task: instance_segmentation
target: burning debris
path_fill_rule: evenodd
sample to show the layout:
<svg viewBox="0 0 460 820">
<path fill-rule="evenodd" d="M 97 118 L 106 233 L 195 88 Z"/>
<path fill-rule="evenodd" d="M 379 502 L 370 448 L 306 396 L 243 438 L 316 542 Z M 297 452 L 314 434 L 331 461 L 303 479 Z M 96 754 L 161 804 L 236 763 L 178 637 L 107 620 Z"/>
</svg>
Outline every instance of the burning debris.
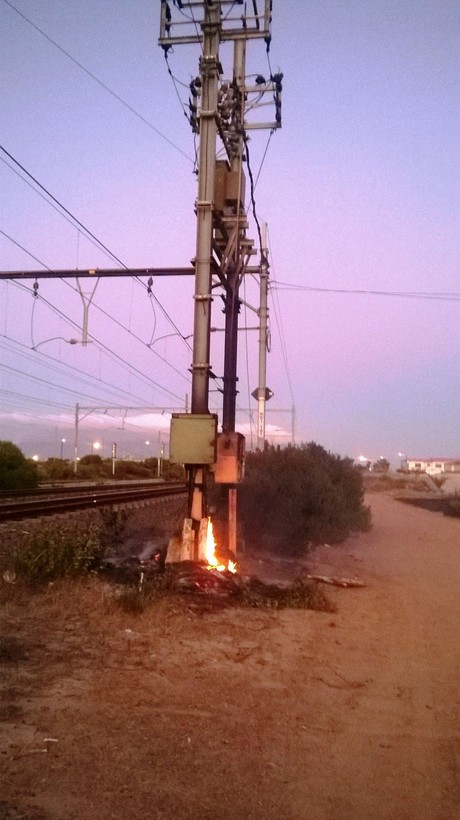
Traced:
<svg viewBox="0 0 460 820">
<path fill-rule="evenodd" d="M 132 560 L 105 572 L 117 585 L 117 597 L 121 599 L 128 598 L 130 610 L 141 610 L 149 603 L 167 596 L 186 599 L 189 606 L 192 601 L 194 608 L 203 611 L 215 610 L 230 606 L 267 608 L 271 609 L 294 608 L 311 609 L 330 612 L 335 611 L 334 607 L 316 583 L 298 580 L 289 586 L 279 586 L 275 584 L 268 584 L 255 577 L 245 577 L 239 573 L 226 568 L 218 569 L 203 562 L 186 561 L 165 566 L 164 571 L 160 572 L 154 563 L 136 563 Z"/>
<path fill-rule="evenodd" d="M 225 557 L 218 553 L 211 520 L 204 518 L 200 533 L 200 560 L 172 560 L 170 546 L 167 551 L 157 543 L 152 550 L 144 549 L 138 557 L 131 557 L 121 562 L 107 564 L 102 572 L 118 585 L 118 593 L 116 597 L 129 599 L 129 609 L 140 610 L 150 601 L 167 596 L 187 596 L 187 600 L 193 599 L 195 607 L 202 611 L 229 606 L 276 608 L 302 608 L 333 612 L 335 608 L 315 582 L 298 580 L 288 586 L 264 582 L 256 577 L 246 577 L 239 572 L 234 555 L 230 554 Z M 177 558 L 173 548 L 172 555 Z"/>
</svg>

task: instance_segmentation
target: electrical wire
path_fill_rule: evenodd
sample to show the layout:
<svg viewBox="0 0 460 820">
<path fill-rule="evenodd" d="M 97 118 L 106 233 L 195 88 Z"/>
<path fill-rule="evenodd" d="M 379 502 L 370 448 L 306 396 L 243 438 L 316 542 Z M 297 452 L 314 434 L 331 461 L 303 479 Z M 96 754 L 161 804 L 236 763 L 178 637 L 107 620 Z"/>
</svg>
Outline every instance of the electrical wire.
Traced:
<svg viewBox="0 0 460 820">
<path fill-rule="evenodd" d="M 123 269 L 130 273 L 129 267 L 125 264 L 103 243 L 79 220 L 55 197 L 29 172 L 0 144 L 0 149 L 36 184 L 81 228 L 107 252 L 108 255 Z M 154 294 L 153 297 L 161 310 L 171 325 L 183 339 L 185 334 L 181 334 L 177 326 L 172 318 Z M 144 290 L 148 289 L 144 282 L 137 276 L 132 277 L 137 281 Z M 186 342 L 190 350 L 191 346 Z"/>
<path fill-rule="evenodd" d="M 243 137 L 245 145 L 246 161 L 250 183 L 250 194 L 253 216 L 256 224 L 259 242 L 259 248 L 261 259 L 263 256 L 263 247 L 261 229 L 259 219 L 257 214 L 255 198 L 254 192 L 255 192 L 254 178 L 251 166 L 249 150 L 249 141 L 246 133 L 244 133 Z"/>
<path fill-rule="evenodd" d="M 30 404 L 31 399 L 35 403 L 50 407 L 54 409 L 59 408 L 64 410 L 68 410 L 70 406 L 68 405 L 61 404 L 55 401 L 47 400 L 10 390 L 1 390 L 0 396 L 2 400 L 9 396 L 14 397 L 15 401 L 14 409 L 17 409 L 17 399 L 25 399 L 28 403 L 26 406 L 27 408 Z M 31 416 L 31 418 L 36 418 L 36 416 Z"/>
<path fill-rule="evenodd" d="M 64 213 L 39 190 L 33 186 L 31 182 L 25 178 L 2 157 L 0 155 L 0 161 L 13 173 L 28 186 L 64 219 L 73 227 L 76 228 L 75 221 Z M 93 238 L 85 233 L 85 238 L 111 260 L 113 260 L 113 255 L 102 248 L 98 240 Z M 20 248 L 26 250 L 23 247 L 8 235 L 4 233 L 4 235 Z M 29 251 L 24 251 L 28 253 L 32 258 L 36 258 Z"/>
<path fill-rule="evenodd" d="M 421 292 L 399 291 L 388 291 L 364 289 L 328 288 L 295 284 L 272 280 L 272 289 L 280 292 L 293 291 L 315 292 L 336 294 L 357 295 L 376 296 L 402 298 L 421 299 L 444 301 L 460 301 L 460 293 L 452 292 Z"/>
<path fill-rule="evenodd" d="M 2 1 L 39 33 L 49 42 L 77 66 L 94 81 L 98 84 L 114 98 L 177 151 L 189 161 L 193 162 L 192 158 L 163 133 L 146 118 L 135 109 L 125 100 L 75 58 L 29 18 L 18 9 L 8 0 Z"/>
<path fill-rule="evenodd" d="M 186 376 L 174 366 L 171 362 L 156 351 L 152 347 L 153 342 L 147 343 L 131 330 L 96 303 L 93 303 L 93 307 L 99 311 L 118 326 L 128 333 L 145 347 L 159 359 L 182 378 L 190 385 L 190 378 Z M 33 256 L 26 248 L 15 241 L 9 235 L 2 231 L 5 236 L 12 241 L 25 252 L 30 255 L 40 264 L 46 269 L 51 270 L 48 266 L 37 257 Z M 177 326 L 173 323 L 176 332 L 171 335 L 178 335 L 187 345 L 191 349 L 190 345 Z M 68 282 L 64 279 L 60 279 L 65 285 L 69 287 L 75 292 L 77 292 L 75 288 Z M 149 294 L 151 298 L 155 298 L 161 310 L 164 312 L 164 308 L 152 293 Z M 75 322 L 63 314 L 73 327 L 78 328 Z M 32 324 L 33 322 L 33 315 L 35 308 L 36 300 L 34 300 L 32 311 Z M 33 336 L 33 332 L 31 330 L 32 340 L 32 347 L 35 347 Z M 215 376 L 211 376 L 215 380 L 219 379 Z"/>
<path fill-rule="evenodd" d="M 246 378 L 247 402 L 248 409 L 251 405 L 251 398 L 249 360 L 249 339 L 248 332 L 246 329 L 245 334 L 245 356 Z M 249 423 L 250 450 L 253 450 L 253 443 L 254 445 L 253 437 L 254 433 L 253 428 L 253 415 L 250 410 L 248 414 Z M 244 305 L 245 327 L 248 328 L 248 320 L 247 315 L 248 311 L 246 289 L 246 279 L 243 279 Z"/>
<path fill-rule="evenodd" d="M 273 134 L 275 129 L 271 129 L 264 151 L 254 183 L 254 191 L 256 190 L 260 175 L 266 158 Z"/>
<path fill-rule="evenodd" d="M 282 321 L 282 315 L 277 292 L 272 290 L 271 283 L 269 285 L 269 295 L 273 295 L 273 304 L 275 319 L 278 331 L 286 378 L 291 399 L 292 406 L 295 406 L 294 394 L 290 372 L 285 336 Z M 273 268 L 273 257 L 269 230 L 267 227 L 267 238 L 271 261 L 271 268 Z"/>
<path fill-rule="evenodd" d="M 35 374 L 29 374 L 17 369 L 3 363 L 0 363 L 0 370 L 2 370 L 15 375 L 19 375 L 22 379 L 29 379 L 34 382 L 48 386 L 56 389 L 55 383 L 46 379 L 41 378 Z M 94 401 L 101 401 L 100 397 L 87 393 L 78 392 L 74 389 L 60 385 L 58 389 L 61 392 L 69 393 L 75 395 L 83 396 Z"/>
<path fill-rule="evenodd" d="M 135 398 L 145 403 L 145 398 L 137 395 L 131 390 L 129 391 L 125 390 L 119 386 L 111 384 L 100 377 L 85 372 L 75 366 L 57 359 L 41 350 L 35 350 L 31 354 L 30 347 L 16 339 L 6 335 L 2 337 L 15 346 L 17 346 L 24 349 L 17 352 L 16 347 L 11 347 L 2 343 L 3 349 L 16 355 L 22 356 L 28 361 L 33 361 L 35 367 L 37 362 L 37 355 L 40 355 L 40 363 L 51 371 L 63 375 L 71 375 L 74 380 L 77 380 L 92 387 L 91 380 L 108 389 L 110 393 L 118 396 L 123 394 L 131 399 Z"/>
<path fill-rule="evenodd" d="M 131 372 L 137 375 L 139 379 L 150 387 L 154 386 L 163 393 L 181 401 L 183 400 L 167 388 L 150 379 L 133 365 L 128 362 L 109 348 L 92 334 L 88 334 L 91 341 L 95 343 L 97 347 L 105 352 L 108 357 L 122 364 Z M 79 330 L 79 325 L 68 317 L 58 308 L 41 295 L 37 297 L 53 311 L 57 315 L 64 319 L 69 324 Z M 21 283 L 15 282 L 16 286 L 23 289 L 31 294 L 31 290 Z"/>
<path fill-rule="evenodd" d="M 161 356 L 158 352 L 151 349 L 152 341 L 147 343 L 105 310 L 95 302 L 93 306 L 117 325 L 128 333 L 141 343 L 150 349 L 152 353 L 162 360 L 165 364 L 188 381 L 190 380 L 182 374 L 174 365 L 165 358 Z M 50 271 L 52 270 L 43 262 L 5 232 L 0 230 L 3 235 L 46 269 Z M 75 292 L 80 292 L 64 279 L 60 278 L 61 282 L 72 289 Z M 183 336 L 180 331 L 176 327 L 176 333 L 172 335 L 178 335 L 188 344 L 186 337 Z M 35 346 L 32 332 L 32 348 L 36 347 Z M 34 312 L 34 305 L 32 311 L 32 317 Z M 153 294 L 148 295 L 152 298 Z M 155 315 L 154 307 L 152 306 Z"/>
</svg>

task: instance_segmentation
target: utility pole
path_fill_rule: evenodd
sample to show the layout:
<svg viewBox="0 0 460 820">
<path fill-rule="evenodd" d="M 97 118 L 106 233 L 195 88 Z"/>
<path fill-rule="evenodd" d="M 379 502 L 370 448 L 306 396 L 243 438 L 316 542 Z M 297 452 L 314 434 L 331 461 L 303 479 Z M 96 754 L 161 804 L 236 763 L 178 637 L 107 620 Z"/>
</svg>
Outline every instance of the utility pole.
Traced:
<svg viewBox="0 0 460 820">
<path fill-rule="evenodd" d="M 253 241 L 247 237 L 248 222 L 245 210 L 245 177 L 242 164 L 247 160 L 246 142 L 248 129 L 266 128 L 275 129 L 281 125 L 281 73 L 270 77 L 268 82 L 260 73 L 252 85 L 246 83 L 246 44 L 249 39 L 263 39 L 269 49 L 272 0 L 254 0 L 248 6 L 229 0 L 183 0 L 179 3 L 162 0 L 159 43 L 168 59 L 168 51 L 176 45 L 196 43 L 201 45 L 200 75 L 190 83 L 190 123 L 199 140 L 198 193 L 196 205 L 197 224 L 195 270 L 194 338 L 192 372 L 192 399 L 189 417 L 172 417 L 170 459 L 185 463 L 189 477 L 189 516 L 194 534 L 194 547 L 183 552 L 183 557 L 200 558 L 199 534 L 203 520 L 207 514 L 206 491 L 207 475 L 212 464 L 216 481 L 228 487 L 228 547 L 236 553 L 236 485 L 242 473 L 243 437 L 235 432 L 237 385 L 237 342 L 240 305 L 239 290 L 243 275 L 249 270 L 249 258 L 254 254 Z M 216 286 L 221 286 L 225 318 L 222 433 L 218 434 L 215 426 L 215 453 L 210 455 L 211 415 L 208 408 L 210 363 L 211 291 Z M 222 80 L 219 47 L 222 42 L 233 42 L 233 67 L 231 80 Z M 249 122 L 247 116 L 265 104 L 261 99 L 270 94 L 275 107 L 275 119 L 270 122 Z M 257 270 L 266 281 L 268 270 L 266 251 L 261 249 L 261 266 Z M 226 159 L 216 159 L 217 140 Z"/>
<path fill-rule="evenodd" d="M 208 414 L 210 357 L 211 296 L 211 247 L 213 228 L 213 210 L 217 120 L 217 98 L 219 74 L 220 14 L 220 3 L 211 4 L 205 3 L 203 26 L 203 48 L 200 60 L 200 74 L 202 101 L 200 116 L 200 134 L 198 180 L 198 195 L 196 203 L 197 225 L 196 241 L 194 313 L 191 414 Z M 205 496 L 206 484 L 206 467 L 199 464 L 189 467 L 189 509 L 196 535 L 206 512 Z M 194 557 L 198 559 L 197 548 L 197 538 L 195 538 Z"/>
<path fill-rule="evenodd" d="M 266 372 L 267 343 L 268 323 L 268 253 L 266 235 L 266 225 L 262 225 L 262 242 L 260 268 L 260 294 L 259 317 L 259 372 L 257 396 L 258 409 L 257 438 L 257 445 L 259 450 L 263 451 L 265 440 L 265 413 L 267 397 Z"/>
</svg>

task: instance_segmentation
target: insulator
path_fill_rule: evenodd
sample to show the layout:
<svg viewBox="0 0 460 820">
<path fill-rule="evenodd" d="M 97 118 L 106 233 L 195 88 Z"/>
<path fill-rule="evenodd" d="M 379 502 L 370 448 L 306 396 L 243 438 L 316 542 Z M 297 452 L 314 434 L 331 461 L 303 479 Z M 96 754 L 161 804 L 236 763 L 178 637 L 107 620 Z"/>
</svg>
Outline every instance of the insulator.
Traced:
<svg viewBox="0 0 460 820">
<path fill-rule="evenodd" d="M 275 83 L 277 92 L 281 94 L 282 88 L 283 73 L 278 73 L 276 74 L 271 76 L 271 80 Z"/>
<path fill-rule="evenodd" d="M 258 74 L 255 79 L 256 86 L 257 85 L 267 84 L 266 83 L 266 81 L 263 75 L 259 74 Z"/>
<path fill-rule="evenodd" d="M 39 296 L 38 295 L 39 284 L 37 280 L 36 280 L 33 285 L 33 292 L 34 290 L 33 296 L 35 297 Z"/>
<path fill-rule="evenodd" d="M 147 283 L 148 287 L 147 288 L 147 293 L 150 295 L 152 292 L 153 278 L 150 276 Z"/>
</svg>

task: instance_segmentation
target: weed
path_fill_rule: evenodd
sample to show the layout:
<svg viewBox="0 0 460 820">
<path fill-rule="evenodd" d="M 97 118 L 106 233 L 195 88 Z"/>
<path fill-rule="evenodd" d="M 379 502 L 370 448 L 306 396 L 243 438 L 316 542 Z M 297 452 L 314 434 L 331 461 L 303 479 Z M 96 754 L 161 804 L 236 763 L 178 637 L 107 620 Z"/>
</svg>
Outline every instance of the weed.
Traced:
<svg viewBox="0 0 460 820">
<path fill-rule="evenodd" d="M 99 566 L 104 556 L 104 547 L 102 543 L 100 529 L 93 525 L 81 527 L 53 523 L 33 532 L 23 534 L 16 542 L 13 553 L 13 567 L 18 576 L 32 583 L 48 582 L 60 576 L 74 576 L 87 573 Z"/>
</svg>

